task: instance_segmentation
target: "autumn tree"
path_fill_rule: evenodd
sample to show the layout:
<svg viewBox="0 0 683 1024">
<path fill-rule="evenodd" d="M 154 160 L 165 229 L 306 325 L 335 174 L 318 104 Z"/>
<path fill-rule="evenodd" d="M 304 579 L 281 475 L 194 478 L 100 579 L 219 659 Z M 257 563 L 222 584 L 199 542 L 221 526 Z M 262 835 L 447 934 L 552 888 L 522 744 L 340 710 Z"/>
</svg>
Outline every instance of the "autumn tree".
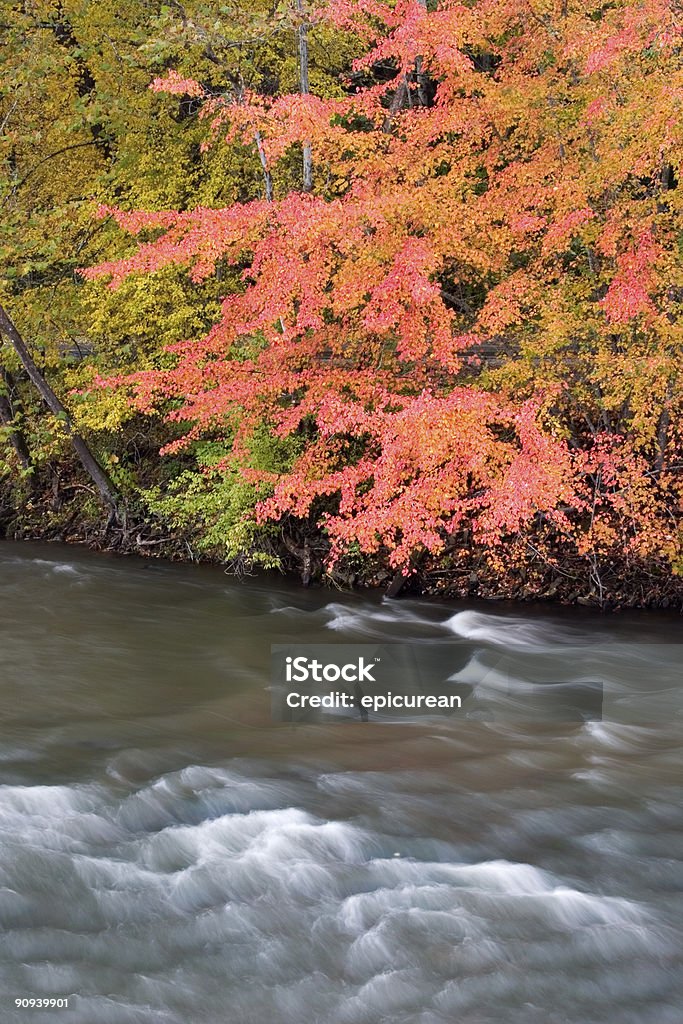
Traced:
<svg viewBox="0 0 683 1024">
<path fill-rule="evenodd" d="M 22 481 L 28 469 L 70 476 L 71 453 L 67 417 L 121 489 L 134 495 L 155 476 L 158 446 L 172 434 L 161 424 L 146 422 L 121 398 L 88 388 L 94 368 L 128 370 L 153 365 L 165 345 L 184 337 L 202 337 L 219 311 L 218 295 L 239 285 L 239 275 L 226 266 L 217 279 L 197 286 L 175 268 L 157 276 L 153 292 L 144 281 L 131 280 L 115 298 L 105 289 L 86 289 L 74 270 L 82 264 L 125 253 L 130 247 L 112 221 L 96 222 L 92 214 L 98 202 L 115 201 L 134 207 L 187 209 L 200 202 L 211 206 L 249 200 L 263 193 L 264 167 L 250 140 L 201 152 L 206 132 L 198 117 L 199 103 L 191 94 L 170 96 L 148 89 L 150 81 L 169 67 L 198 76 L 209 94 L 237 101 L 246 90 L 269 95 L 296 87 L 298 73 L 297 14 L 290 6 L 274 19 L 267 4 L 236 5 L 217 14 L 215 5 L 203 3 L 159 5 L 125 1 L 104 4 L 101 0 L 37 0 L 3 8 L 3 44 L 0 49 L 0 301 L 25 343 L 35 381 L 6 333 L 0 356 L 4 376 L 0 409 L 7 454 L 0 461 L 0 475 Z M 339 72 L 348 61 L 340 33 L 327 30 L 311 47 L 311 77 L 317 88 L 340 94 Z M 56 416 L 39 398 L 48 387 L 65 412 Z M 289 180 L 292 186 L 301 180 L 301 161 L 292 159 Z M 40 392 L 34 386 L 39 374 L 45 386 Z"/>
<path fill-rule="evenodd" d="M 312 196 L 291 191 L 272 204 L 256 201 L 178 213 L 103 211 L 132 234 L 160 232 L 127 259 L 101 264 L 89 277 L 109 276 L 115 288 L 132 276 L 183 265 L 200 282 L 225 265 L 241 269 L 243 290 L 224 299 L 220 318 L 204 338 L 171 346 L 172 364 L 136 374 L 126 382 L 138 407 L 147 410 L 172 400 L 171 419 L 183 426 L 182 436 L 165 449 L 171 453 L 207 437 L 229 438 L 231 452 L 214 469 L 240 472 L 268 491 L 255 510 L 260 522 L 314 517 L 329 538 L 333 559 L 355 545 L 367 552 L 386 551 L 393 565 L 404 566 L 419 549 L 437 553 L 471 535 L 490 549 L 527 550 L 530 531 L 542 532 L 547 547 L 567 542 L 590 560 L 607 553 L 674 560 L 679 557 L 680 447 L 680 138 L 681 26 L 676 6 L 663 0 L 611 4 L 475 2 L 437 4 L 341 1 L 320 8 L 310 16 L 357 34 L 368 48 L 355 64 L 346 96 L 245 96 L 238 105 L 173 72 L 154 87 L 197 96 L 214 146 L 240 137 L 247 146 L 257 130 L 274 169 L 283 165 L 292 149 L 311 144 L 326 181 Z M 287 472 L 264 473 L 250 461 L 254 438 L 265 423 L 273 436 L 295 440 L 299 452 Z"/>
</svg>

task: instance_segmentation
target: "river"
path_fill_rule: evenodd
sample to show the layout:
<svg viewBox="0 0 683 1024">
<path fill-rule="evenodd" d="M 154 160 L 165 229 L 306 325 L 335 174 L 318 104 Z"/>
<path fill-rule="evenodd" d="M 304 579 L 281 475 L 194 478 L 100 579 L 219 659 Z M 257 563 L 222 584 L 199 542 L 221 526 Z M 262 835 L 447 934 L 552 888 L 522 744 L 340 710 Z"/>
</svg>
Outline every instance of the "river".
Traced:
<svg viewBox="0 0 683 1024">
<path fill-rule="evenodd" d="M 0 544 L 0 770 L 1 1021 L 55 1020 L 63 1024 L 561 1024 L 681 1024 L 683 1017 L 683 767 L 680 689 L 670 692 L 667 714 L 650 721 L 590 721 L 580 724 L 469 721 L 435 716 L 412 723 L 281 724 L 271 721 L 268 667 L 271 642 L 446 644 L 473 666 L 484 653 L 515 649 L 523 659 L 542 654 L 567 668 L 567 650 L 583 642 L 618 651 L 634 641 L 674 651 L 682 630 L 678 617 L 645 613 L 606 617 L 584 610 L 434 603 L 299 589 L 272 575 L 238 581 L 213 568 L 110 558 L 59 546 Z M 48 1010 L 16 1007 L 18 998 L 68 999 L 68 1007 Z"/>
</svg>

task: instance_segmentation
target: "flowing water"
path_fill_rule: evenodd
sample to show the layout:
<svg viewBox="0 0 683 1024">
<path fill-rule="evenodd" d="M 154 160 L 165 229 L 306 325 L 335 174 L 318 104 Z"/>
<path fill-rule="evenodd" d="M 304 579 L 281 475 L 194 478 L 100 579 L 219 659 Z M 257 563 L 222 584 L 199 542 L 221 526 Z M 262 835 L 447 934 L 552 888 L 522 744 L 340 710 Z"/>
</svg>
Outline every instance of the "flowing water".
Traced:
<svg viewBox="0 0 683 1024">
<path fill-rule="evenodd" d="M 541 653 L 561 663 L 568 644 L 605 644 L 617 653 L 635 640 L 654 645 L 679 643 L 680 619 L 649 614 L 606 617 L 581 611 L 436 604 L 299 590 L 274 577 L 236 581 L 213 569 L 111 559 L 55 546 L 0 545 L 0 770 L 0 1021 L 53 1020 L 91 1024 L 679 1024 L 683 1019 L 683 760 L 680 728 L 683 693 L 671 692 L 669 712 L 655 721 L 524 724 L 431 718 L 410 724 L 348 723 L 294 725 L 271 722 L 268 675 L 270 643 L 378 642 L 452 645 L 454 661 L 476 667 L 487 654 L 514 650 L 523 660 Z M 67 1009 L 14 1008 L 19 998 L 68 998 Z"/>
</svg>

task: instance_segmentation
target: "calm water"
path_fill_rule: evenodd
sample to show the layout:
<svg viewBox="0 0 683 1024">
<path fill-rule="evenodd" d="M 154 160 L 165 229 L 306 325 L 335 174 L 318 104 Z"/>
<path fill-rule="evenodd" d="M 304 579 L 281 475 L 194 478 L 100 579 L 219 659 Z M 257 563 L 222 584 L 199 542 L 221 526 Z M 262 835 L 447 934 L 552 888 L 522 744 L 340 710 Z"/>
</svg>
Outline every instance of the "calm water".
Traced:
<svg viewBox="0 0 683 1024">
<path fill-rule="evenodd" d="M 103 558 L 59 547 L 1 544 L 0 549 L 0 782 L 0 1021 L 54 1020 L 84 1024 L 643 1024 L 681 1024 L 683 1017 L 683 755 L 681 749 L 682 692 L 671 692 L 669 713 L 653 723 L 530 726 L 431 719 L 414 724 L 281 725 L 271 723 L 268 686 L 269 645 L 288 641 L 450 643 L 457 663 L 475 668 L 493 651 L 551 658 L 566 670 L 566 644 L 678 643 L 681 620 L 645 614 L 609 618 L 569 611 L 400 602 L 299 590 L 273 578 L 237 583 L 216 570 Z M 68 1010 L 15 1010 L 13 999 L 20 996 L 69 997 Z"/>
</svg>

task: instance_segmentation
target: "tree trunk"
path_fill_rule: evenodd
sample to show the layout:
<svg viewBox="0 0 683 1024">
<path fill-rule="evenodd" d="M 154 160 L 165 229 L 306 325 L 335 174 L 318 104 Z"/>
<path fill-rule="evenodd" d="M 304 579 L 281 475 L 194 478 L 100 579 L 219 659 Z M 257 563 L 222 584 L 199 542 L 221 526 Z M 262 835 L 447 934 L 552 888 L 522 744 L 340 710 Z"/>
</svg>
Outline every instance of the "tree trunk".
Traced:
<svg viewBox="0 0 683 1024">
<path fill-rule="evenodd" d="M 395 574 L 385 591 L 385 597 L 393 599 L 398 597 L 403 590 L 406 584 L 414 575 L 424 560 L 427 552 L 423 549 L 419 549 L 412 552 L 409 564 L 400 568 Z"/>
<path fill-rule="evenodd" d="M 415 64 L 415 76 L 417 87 L 419 102 L 421 106 L 425 107 L 429 106 L 429 95 L 427 85 L 427 78 L 424 73 L 423 66 L 424 62 L 422 56 L 417 56 Z M 426 10 L 427 8 L 427 0 L 418 0 L 419 6 Z"/>
<path fill-rule="evenodd" d="M 666 457 L 669 440 L 670 414 L 668 404 L 670 402 L 672 390 L 671 385 L 667 388 L 666 403 L 661 413 L 658 421 L 657 436 L 657 454 L 655 460 L 655 467 L 658 473 L 662 473 L 666 465 Z"/>
<path fill-rule="evenodd" d="M 309 587 L 318 568 L 315 557 L 310 545 L 310 540 L 306 537 L 304 540 L 303 547 L 300 547 L 289 537 L 283 531 L 282 538 L 285 548 L 299 561 L 300 565 L 302 583 L 304 587 Z"/>
<path fill-rule="evenodd" d="M 395 574 L 386 589 L 384 595 L 386 598 L 393 599 L 399 596 L 400 593 L 403 589 L 410 575 L 409 570 L 405 569 L 400 569 Z"/>
<path fill-rule="evenodd" d="M 308 24 L 303 17 L 303 0 L 296 0 L 297 11 L 301 18 L 298 30 L 299 63 L 300 79 L 300 95 L 309 95 L 309 85 Z M 303 190 L 311 193 L 313 186 L 312 148 L 310 142 L 305 142 L 303 148 Z"/>
<path fill-rule="evenodd" d="M 411 106 L 410 84 L 408 75 L 404 74 L 398 84 L 382 127 L 383 134 L 391 134 L 395 115 L 405 106 Z M 430 105 L 429 95 L 427 85 L 427 77 L 424 73 L 423 66 L 423 57 L 417 56 L 415 63 L 415 79 L 417 86 L 417 94 L 419 105 L 426 107 Z M 417 0 L 419 6 L 426 10 L 427 6 L 427 0 Z"/>
<path fill-rule="evenodd" d="M 388 113 L 383 122 L 382 130 L 384 134 L 390 134 L 392 130 L 395 115 L 403 108 L 409 95 L 409 87 L 407 75 L 403 75 L 398 85 L 391 102 Z"/>
<path fill-rule="evenodd" d="M 6 389 L 6 394 L 0 393 L 0 420 L 5 426 L 10 428 L 9 439 L 14 449 L 23 470 L 31 470 L 31 462 L 30 453 L 22 432 L 14 427 L 15 411 L 10 397 L 13 389 L 13 381 L 9 372 L 2 368 L 2 380 Z"/>
<path fill-rule="evenodd" d="M 95 485 L 100 495 L 112 514 L 116 513 L 117 497 L 115 488 L 107 473 L 96 459 L 83 439 L 76 431 L 73 423 L 67 411 L 38 368 L 16 327 L 4 308 L 0 304 L 0 332 L 5 334 L 19 358 L 28 376 L 39 392 L 44 402 L 51 411 L 62 420 L 70 437 L 73 447 L 83 466 Z"/>
<path fill-rule="evenodd" d="M 273 192 L 272 177 L 268 167 L 267 159 L 260 131 L 255 130 L 255 138 L 257 149 L 263 172 L 265 191 L 265 197 L 267 202 L 273 202 Z"/>
</svg>

